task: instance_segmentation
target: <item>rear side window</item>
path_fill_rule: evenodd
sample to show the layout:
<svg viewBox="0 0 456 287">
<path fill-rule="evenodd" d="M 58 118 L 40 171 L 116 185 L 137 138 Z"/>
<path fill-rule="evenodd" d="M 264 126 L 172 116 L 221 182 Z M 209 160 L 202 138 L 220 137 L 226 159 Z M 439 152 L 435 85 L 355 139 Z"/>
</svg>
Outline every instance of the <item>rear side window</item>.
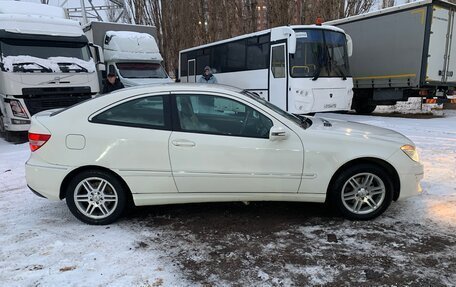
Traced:
<svg viewBox="0 0 456 287">
<path fill-rule="evenodd" d="M 152 96 L 132 100 L 115 106 L 95 116 L 92 120 L 92 122 L 106 124 L 157 129 L 168 129 L 170 125 L 170 121 L 166 115 L 171 114 L 166 110 L 168 109 L 167 96 Z"/>
</svg>

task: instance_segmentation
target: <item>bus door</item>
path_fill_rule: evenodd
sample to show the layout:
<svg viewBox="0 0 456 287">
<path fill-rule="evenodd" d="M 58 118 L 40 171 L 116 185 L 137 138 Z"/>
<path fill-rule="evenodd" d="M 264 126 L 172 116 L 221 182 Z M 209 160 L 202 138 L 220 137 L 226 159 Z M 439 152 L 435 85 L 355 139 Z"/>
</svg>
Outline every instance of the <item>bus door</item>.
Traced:
<svg viewBox="0 0 456 287">
<path fill-rule="evenodd" d="M 286 46 L 285 42 L 280 44 L 271 45 L 270 61 L 269 82 L 269 101 L 275 105 L 285 110 L 289 109 L 288 108 L 287 101 L 287 79 Z"/>
<path fill-rule="evenodd" d="M 187 82 L 190 83 L 195 83 L 196 81 L 196 64 L 195 59 L 190 59 L 192 60 L 188 60 L 188 71 Z"/>
</svg>

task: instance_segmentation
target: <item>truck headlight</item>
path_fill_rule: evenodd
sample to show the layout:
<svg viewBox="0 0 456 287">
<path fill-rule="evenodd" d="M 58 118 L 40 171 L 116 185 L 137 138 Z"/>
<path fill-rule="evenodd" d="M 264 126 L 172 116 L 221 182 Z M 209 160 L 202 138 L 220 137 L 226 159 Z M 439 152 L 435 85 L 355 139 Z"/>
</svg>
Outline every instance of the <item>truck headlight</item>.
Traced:
<svg viewBox="0 0 456 287">
<path fill-rule="evenodd" d="M 405 145 L 401 146 L 401 150 L 411 159 L 414 161 L 419 162 L 419 156 L 415 146 L 407 144 L 408 145 Z"/>
<path fill-rule="evenodd" d="M 28 118 L 27 114 L 24 108 L 21 103 L 17 100 L 10 100 L 9 105 L 10 103 L 11 110 L 13 114 L 13 116 L 24 118 Z"/>
</svg>

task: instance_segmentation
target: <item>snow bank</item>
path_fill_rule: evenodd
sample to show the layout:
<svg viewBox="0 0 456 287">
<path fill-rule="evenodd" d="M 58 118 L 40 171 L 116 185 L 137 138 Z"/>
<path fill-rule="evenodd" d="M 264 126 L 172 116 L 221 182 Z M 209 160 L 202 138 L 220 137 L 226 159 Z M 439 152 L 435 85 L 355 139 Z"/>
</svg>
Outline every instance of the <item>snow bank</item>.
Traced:
<svg viewBox="0 0 456 287">
<path fill-rule="evenodd" d="M 26 68 L 38 69 L 44 67 L 49 69 L 53 72 L 62 72 L 58 63 L 70 63 L 71 65 L 66 67 L 77 69 L 81 67 L 87 69 L 89 73 L 95 72 L 95 64 L 93 60 L 85 61 L 77 58 L 63 57 L 51 57 L 47 59 L 44 59 L 31 56 L 22 55 L 20 56 L 8 56 L 3 58 L 4 70 L 12 72 L 15 64 L 26 63 L 31 63 L 23 67 Z"/>
<path fill-rule="evenodd" d="M 397 104 L 393 105 L 385 105 L 377 106 L 375 112 L 385 113 L 389 113 L 394 112 L 392 113 L 409 114 L 428 114 L 441 115 L 442 111 L 443 105 L 439 104 L 422 104 L 422 97 L 412 97 L 407 100 L 403 102 L 401 101 L 397 102 Z"/>
</svg>

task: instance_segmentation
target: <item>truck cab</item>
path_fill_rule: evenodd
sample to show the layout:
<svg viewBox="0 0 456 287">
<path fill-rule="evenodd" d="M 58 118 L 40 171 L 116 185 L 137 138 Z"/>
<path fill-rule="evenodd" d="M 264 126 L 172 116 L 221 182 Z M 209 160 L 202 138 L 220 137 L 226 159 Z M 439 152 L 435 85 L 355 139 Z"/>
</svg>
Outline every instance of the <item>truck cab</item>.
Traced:
<svg viewBox="0 0 456 287">
<path fill-rule="evenodd" d="M 0 131 L 8 141 L 16 134 L 29 131 L 31 116 L 43 110 L 66 107 L 90 98 L 99 92 L 98 79 L 88 40 L 78 22 L 66 18 L 66 14 L 62 8 L 40 4 L 11 1 L 0 1 Z"/>
<path fill-rule="evenodd" d="M 106 71 L 115 71 L 120 80 L 126 87 L 142 85 L 167 83 L 172 81 L 162 66 L 163 58 L 160 53 L 156 38 L 156 28 L 152 26 L 115 23 L 93 21 L 86 25 L 83 29 L 90 42 L 98 46 L 102 47 L 102 58 L 98 61 L 104 61 L 106 70 L 98 70 L 100 78 L 100 87 L 106 79 Z"/>
<path fill-rule="evenodd" d="M 103 47 L 104 59 L 109 71 L 114 69 L 119 78 L 125 87 L 153 84 L 167 83 L 171 81 L 165 70 L 161 64 L 163 60 L 156 42 L 152 35 L 145 33 L 122 31 L 106 31 Z"/>
</svg>

